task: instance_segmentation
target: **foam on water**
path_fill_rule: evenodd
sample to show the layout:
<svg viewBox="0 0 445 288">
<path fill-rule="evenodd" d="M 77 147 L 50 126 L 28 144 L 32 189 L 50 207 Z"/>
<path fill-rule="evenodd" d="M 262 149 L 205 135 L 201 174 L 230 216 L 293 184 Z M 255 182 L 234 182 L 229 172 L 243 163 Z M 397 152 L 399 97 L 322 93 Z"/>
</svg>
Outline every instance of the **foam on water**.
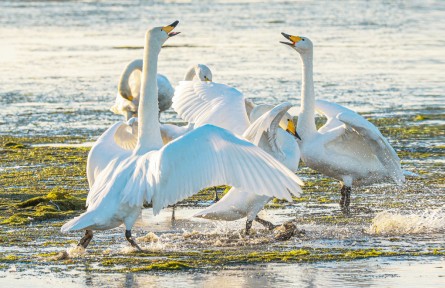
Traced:
<svg viewBox="0 0 445 288">
<path fill-rule="evenodd" d="M 67 252 L 69 258 L 76 258 L 83 257 L 86 253 L 86 252 L 85 248 L 81 246 L 77 246 L 76 244 L 72 244 L 72 246 L 68 248 L 66 252 Z"/>
<path fill-rule="evenodd" d="M 422 213 L 415 213 L 407 214 L 393 213 L 388 211 L 384 211 L 377 214 L 372 221 L 372 223 L 366 232 L 373 235 L 399 235 L 408 234 L 431 233 L 439 232 L 445 230 L 445 205 L 437 209 L 431 210 L 427 210 Z"/>
</svg>

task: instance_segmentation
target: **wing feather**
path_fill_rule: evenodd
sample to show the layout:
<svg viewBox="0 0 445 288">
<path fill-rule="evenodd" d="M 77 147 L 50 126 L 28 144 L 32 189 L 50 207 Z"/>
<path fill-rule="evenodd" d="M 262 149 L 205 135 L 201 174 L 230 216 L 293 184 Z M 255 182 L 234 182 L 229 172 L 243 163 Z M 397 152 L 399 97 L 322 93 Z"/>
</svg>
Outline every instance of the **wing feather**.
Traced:
<svg viewBox="0 0 445 288">
<path fill-rule="evenodd" d="M 249 122 L 246 111 L 245 102 L 243 94 L 236 89 L 227 85 L 213 82 L 193 81 L 181 81 L 176 88 L 172 106 L 182 119 L 190 123 L 195 123 L 197 128 L 206 124 L 212 124 L 224 128 L 237 134 L 241 135 L 248 126 Z"/>
<path fill-rule="evenodd" d="M 352 129 L 362 137 L 363 137 L 365 142 L 368 143 L 372 150 L 379 160 L 389 173 L 391 177 L 396 183 L 400 183 L 404 182 L 403 172 L 401 168 L 400 159 L 395 151 L 384 136 L 380 132 L 377 127 L 376 127 L 360 115 L 352 111 L 346 111 L 337 115 L 337 119 L 346 124 L 348 129 Z"/>
<path fill-rule="evenodd" d="M 229 185 L 247 191 L 252 191 L 257 194 L 284 199 L 291 201 L 291 194 L 298 196 L 301 192 L 300 185 L 304 183 L 293 173 L 273 157 L 251 143 L 240 139 L 224 129 L 210 125 L 206 125 L 171 142 L 160 150 L 150 157 L 150 167 L 146 176 L 147 180 L 153 179 L 152 195 L 146 195 L 144 200 L 152 201 L 155 214 L 159 213 L 161 209 L 191 196 L 206 187 L 221 185 Z M 129 203 L 130 197 L 123 198 Z"/>
<path fill-rule="evenodd" d="M 256 145 L 260 143 L 261 138 L 264 134 L 268 142 L 270 150 L 276 153 L 284 156 L 284 153 L 281 148 L 279 143 L 277 141 L 277 132 L 279 128 L 280 130 L 279 124 L 282 118 L 285 114 L 292 106 L 289 102 L 285 102 L 276 106 L 270 110 L 266 112 L 251 124 L 248 129 L 244 132 L 243 137 Z"/>
</svg>

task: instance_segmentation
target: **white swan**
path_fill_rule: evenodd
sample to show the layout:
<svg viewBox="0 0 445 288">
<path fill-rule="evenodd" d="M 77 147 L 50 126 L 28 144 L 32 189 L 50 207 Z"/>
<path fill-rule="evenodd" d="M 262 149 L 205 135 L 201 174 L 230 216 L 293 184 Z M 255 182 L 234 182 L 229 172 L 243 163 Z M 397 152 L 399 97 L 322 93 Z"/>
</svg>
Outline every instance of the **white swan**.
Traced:
<svg viewBox="0 0 445 288">
<path fill-rule="evenodd" d="M 239 135 L 257 145 L 280 161 L 291 170 L 295 172 L 298 168 L 299 156 L 299 149 L 295 138 L 284 130 L 296 135 L 295 127 L 287 110 L 291 107 L 289 103 L 284 103 L 269 111 L 260 117 L 261 113 L 256 113 L 258 119 L 252 119 L 253 123 L 250 122 L 246 112 L 246 102 L 243 94 L 236 89 L 226 85 L 214 82 L 208 83 L 197 81 L 191 82 L 180 82 L 176 88 L 172 106 L 179 116 L 198 127 L 207 124 L 219 126 Z M 217 202 L 194 216 L 198 217 L 231 221 L 246 217 L 246 233 L 248 233 L 254 219 L 266 227 L 273 228 L 273 224 L 257 217 L 258 213 L 271 198 L 258 196 L 250 192 L 241 191 L 236 188 L 231 188 L 227 195 Z"/>
<path fill-rule="evenodd" d="M 400 185 L 405 179 L 401 167 L 399 158 L 394 150 L 376 127 L 358 114 L 340 105 L 326 101 L 315 101 L 313 81 L 313 44 L 308 38 L 290 35 L 283 33 L 281 34 L 291 42 L 280 42 L 291 47 L 298 52 L 302 61 L 303 74 L 301 96 L 301 110 L 298 120 L 297 129 L 301 137 L 300 146 L 302 159 L 307 166 L 333 178 L 340 180 L 342 184 L 340 205 L 344 213 L 349 213 L 350 195 L 352 185 L 367 185 L 391 180 Z M 324 114 L 328 119 L 327 123 L 317 131 L 314 118 L 315 108 Z"/>
<path fill-rule="evenodd" d="M 270 108 L 262 115 L 263 109 L 254 109 L 250 119 L 254 121 L 244 133 L 243 137 L 273 156 L 293 172 L 298 170 L 300 155 L 299 149 L 295 137 L 284 131 L 288 129 L 288 120 L 290 117 L 286 111 L 292 107 L 290 103 L 285 102 L 274 107 L 268 105 L 260 106 L 262 108 Z M 197 217 L 216 220 L 233 221 L 246 217 L 246 232 L 248 234 L 254 220 L 271 230 L 276 227 L 270 222 L 260 218 L 257 215 L 272 198 L 267 196 L 261 196 L 251 192 L 241 190 L 233 186 L 222 199 L 205 209 L 195 214 L 194 217 Z"/>
<path fill-rule="evenodd" d="M 143 62 L 143 59 L 135 59 L 126 65 L 126 66 L 121 74 L 118 86 L 118 91 L 114 105 L 110 109 L 113 113 L 123 115 L 127 121 L 132 117 L 136 117 L 139 103 L 141 80 L 140 82 Z M 172 98 L 174 94 L 174 89 L 167 78 L 161 74 L 157 74 L 158 95 L 159 107 L 160 112 L 165 111 L 171 107 L 172 102 Z M 203 81 L 212 81 L 212 72 L 206 65 L 200 64 L 189 66 L 184 76 L 184 81 L 190 81 L 196 79 Z"/>
<path fill-rule="evenodd" d="M 301 180 L 275 159 L 252 144 L 236 137 L 226 130 L 209 125 L 197 129 L 163 146 L 158 119 L 158 103 L 156 78 L 158 55 L 164 42 L 177 33 L 171 32 L 178 23 L 178 20 L 169 26 L 153 28 L 147 31 L 145 41 L 142 91 L 140 103 L 138 135 L 136 149 L 129 150 L 112 151 L 109 156 L 109 163 L 96 179 L 87 198 L 87 211 L 63 225 L 60 231 L 65 232 L 86 229 L 86 234 L 78 244 L 86 249 L 93 235 L 92 230 L 105 230 L 124 224 L 126 237 L 133 247 L 140 249 L 131 236 L 131 229 L 140 213 L 144 202 L 152 202 L 155 216 L 164 207 L 194 194 L 203 188 L 216 185 L 228 184 L 241 189 L 254 191 L 260 195 L 272 196 L 291 200 L 291 194 L 299 195 Z M 121 122 L 112 126 L 106 133 L 118 130 L 126 125 Z M 275 181 L 267 180 L 263 175 L 270 175 Z M 95 146 L 101 145 L 104 141 L 99 141 Z"/>
</svg>

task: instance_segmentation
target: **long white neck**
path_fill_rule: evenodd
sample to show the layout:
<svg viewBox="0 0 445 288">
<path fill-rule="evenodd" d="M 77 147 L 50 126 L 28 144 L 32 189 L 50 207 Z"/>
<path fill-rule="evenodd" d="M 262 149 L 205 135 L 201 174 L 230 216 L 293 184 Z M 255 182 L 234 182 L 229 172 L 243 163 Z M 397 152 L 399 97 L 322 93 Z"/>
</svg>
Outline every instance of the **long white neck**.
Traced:
<svg viewBox="0 0 445 288">
<path fill-rule="evenodd" d="M 158 56 L 160 52 L 160 45 L 154 41 L 151 42 L 148 34 L 147 33 L 144 54 L 142 74 L 141 98 L 139 103 L 138 118 L 139 123 L 138 128 L 138 142 L 135 150 L 137 154 L 141 154 L 160 149 L 163 145 L 158 118 L 159 112 L 157 80 L 157 68 Z"/>
<path fill-rule="evenodd" d="M 133 96 L 132 94 L 131 96 L 131 89 L 129 83 L 129 79 L 131 74 L 136 70 L 142 70 L 143 64 L 143 60 L 141 59 L 137 59 L 127 64 L 127 65 L 121 75 L 120 80 L 118 86 L 118 93 L 124 97 Z"/>
<path fill-rule="evenodd" d="M 195 66 L 191 66 L 191 68 L 190 66 L 184 76 L 183 80 L 186 81 L 192 81 L 196 75 Z"/>
<path fill-rule="evenodd" d="M 304 138 L 316 132 L 315 119 L 315 100 L 313 80 L 313 51 L 309 51 L 304 54 L 300 54 L 301 59 L 303 64 L 302 67 L 302 77 L 301 100 L 301 108 L 297 125 L 297 131 L 303 140 L 304 142 Z"/>
</svg>

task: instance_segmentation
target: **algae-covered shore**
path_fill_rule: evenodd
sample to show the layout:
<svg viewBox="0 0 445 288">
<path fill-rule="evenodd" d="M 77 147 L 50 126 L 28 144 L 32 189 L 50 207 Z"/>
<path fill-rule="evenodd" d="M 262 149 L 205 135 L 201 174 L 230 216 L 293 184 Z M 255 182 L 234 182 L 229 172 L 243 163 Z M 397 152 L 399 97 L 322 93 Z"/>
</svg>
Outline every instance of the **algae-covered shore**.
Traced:
<svg viewBox="0 0 445 288">
<path fill-rule="evenodd" d="M 286 241 L 276 241 L 270 232 L 256 226 L 253 234 L 247 237 L 241 232 L 242 221 L 234 224 L 193 219 L 190 215 L 204 205 L 209 205 L 212 197 L 211 191 L 204 191 L 180 203 L 176 223 L 169 220 L 170 209 L 165 210 L 162 220 L 153 217 L 149 208 L 144 210 L 141 222 L 134 232 L 145 252 L 139 254 L 128 247 L 121 228 L 96 233 L 86 253 L 70 254 L 65 251 L 77 243 L 81 233 L 61 234 L 59 228 L 67 220 L 83 212 L 88 188 L 85 170 L 89 147 L 52 146 L 56 143 L 81 143 L 92 140 L 82 136 L 49 138 L 0 136 L 0 223 L 2 228 L 0 234 L 0 272 L 5 274 L 9 271 L 46 270 L 63 275 L 77 271 L 86 271 L 100 273 L 146 273 L 150 271 L 211 271 L 259 263 L 308 263 L 332 261 L 349 261 L 357 259 L 397 257 L 443 259 L 445 255 L 445 244 L 443 240 L 444 225 L 413 222 L 407 225 L 424 225 L 416 230 L 374 227 L 375 216 L 382 211 L 391 215 L 415 215 L 426 220 L 437 221 L 434 217 L 445 217 L 444 168 L 444 114 L 435 111 L 430 114 L 391 118 L 367 117 L 390 139 L 402 161 L 403 168 L 420 176 L 407 178 L 407 183 L 400 187 L 390 184 L 357 188 L 353 190 L 351 217 L 342 216 L 338 208 L 339 194 L 337 181 L 324 177 L 302 165 L 299 174 L 306 183 L 303 195 L 292 203 L 273 201 L 268 205 L 265 214 L 276 222 L 291 221 L 305 231 Z M 443 209 L 435 216 L 431 213 Z"/>
</svg>

